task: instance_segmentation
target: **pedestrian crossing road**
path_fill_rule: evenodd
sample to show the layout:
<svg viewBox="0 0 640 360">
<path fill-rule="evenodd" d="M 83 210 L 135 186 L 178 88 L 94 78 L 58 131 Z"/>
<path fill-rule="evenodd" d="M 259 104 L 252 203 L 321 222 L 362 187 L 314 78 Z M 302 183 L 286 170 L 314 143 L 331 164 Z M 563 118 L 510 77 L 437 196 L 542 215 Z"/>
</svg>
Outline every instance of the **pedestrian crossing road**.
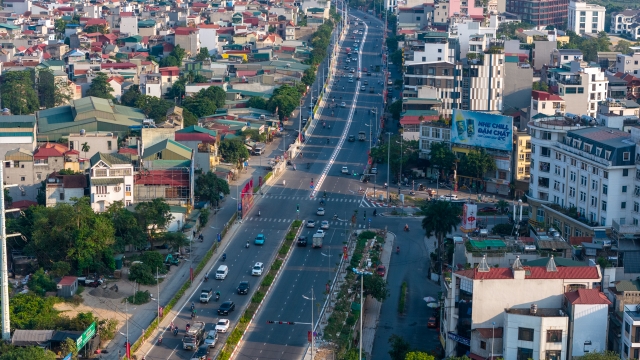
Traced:
<svg viewBox="0 0 640 360">
<path fill-rule="evenodd" d="M 244 219 L 245 222 L 260 222 L 283 223 L 290 223 L 296 220 L 295 218 L 273 218 L 253 216 Z M 340 219 L 337 221 L 329 221 L 330 226 L 344 226 L 348 224 L 348 221 L 344 221 Z M 363 224 L 360 224 L 356 227 L 361 228 L 367 227 Z M 315 227 L 319 229 L 319 224 Z"/>
<path fill-rule="evenodd" d="M 360 207 L 386 207 L 376 203 L 374 203 L 367 200 L 361 198 L 357 199 L 351 198 L 339 198 L 329 197 L 324 199 L 319 197 L 315 198 L 310 197 L 306 196 L 298 196 L 276 195 L 266 195 L 262 198 L 266 199 L 284 201 L 284 200 L 301 201 L 308 201 L 315 202 L 319 204 L 320 200 L 324 200 L 327 204 L 334 203 L 349 203 L 356 204 Z"/>
</svg>

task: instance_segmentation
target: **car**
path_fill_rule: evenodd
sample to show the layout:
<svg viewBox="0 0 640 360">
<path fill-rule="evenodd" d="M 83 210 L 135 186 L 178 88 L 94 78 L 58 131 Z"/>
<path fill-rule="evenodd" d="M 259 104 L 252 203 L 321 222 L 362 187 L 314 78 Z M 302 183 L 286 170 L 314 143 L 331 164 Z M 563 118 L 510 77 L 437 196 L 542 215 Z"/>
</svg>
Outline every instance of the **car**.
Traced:
<svg viewBox="0 0 640 360">
<path fill-rule="evenodd" d="M 348 140 L 350 142 L 355 142 L 355 136 L 353 135 L 349 135 Z"/>
<path fill-rule="evenodd" d="M 353 79 L 353 74 L 349 74 L 348 77 L 349 79 Z"/>
<path fill-rule="evenodd" d="M 307 220 L 306 223 L 306 227 L 309 228 L 315 228 L 315 220 Z"/>
<path fill-rule="evenodd" d="M 368 85 L 368 80 L 364 80 L 363 83 L 364 85 Z"/>
<path fill-rule="evenodd" d="M 323 207 L 319 207 L 317 210 L 316 215 L 320 216 L 324 216 L 325 214 L 325 209 Z"/>
<path fill-rule="evenodd" d="M 489 206 L 487 206 L 480 209 L 479 208 L 479 212 L 492 213 L 497 213 L 499 211 L 497 207 Z"/>
<path fill-rule="evenodd" d="M 308 242 L 307 237 L 305 236 L 300 236 L 297 241 L 297 245 L 300 247 L 306 247 Z"/>
<path fill-rule="evenodd" d="M 361 91 L 365 91 L 366 89 L 366 88 L 363 84 L 360 89 Z"/>
<path fill-rule="evenodd" d="M 350 68 L 350 73 L 355 73 L 355 68 L 351 67 L 353 68 Z"/>
<path fill-rule="evenodd" d="M 352 39 L 355 39 L 355 36 L 352 36 Z"/>
<path fill-rule="evenodd" d="M 341 170 L 341 173 L 344 174 L 348 174 L 350 173 L 348 169 L 348 167 L 344 166 L 343 166 Z"/>
<path fill-rule="evenodd" d="M 349 70 L 350 67 L 347 65 L 345 65 L 344 68 L 344 70 Z"/>
<path fill-rule="evenodd" d="M 369 72 L 367 72 L 367 76 L 372 76 L 372 74 L 369 70 Z"/>
<path fill-rule="evenodd" d="M 340 106 L 343 108 L 347 107 L 346 106 L 346 103 L 345 102 L 341 102 Z"/>
<path fill-rule="evenodd" d="M 204 343 L 208 348 L 212 348 L 216 345 L 218 337 L 218 333 L 217 330 L 210 330 L 205 338 Z"/>
<path fill-rule="evenodd" d="M 193 360 L 203 360 L 207 359 L 208 354 L 209 350 L 209 348 L 210 347 L 202 345 L 204 346 L 199 347 L 197 351 L 193 353 L 193 354 L 190 359 Z"/>
<path fill-rule="evenodd" d="M 230 312 L 235 310 L 235 303 L 232 301 L 226 301 L 222 303 L 217 311 L 218 314 L 221 315 L 228 315 Z"/>
<path fill-rule="evenodd" d="M 358 34 L 363 35 L 363 32 L 361 31 L 359 31 Z"/>
<path fill-rule="evenodd" d="M 358 49 L 354 49 L 354 53 L 357 54 L 358 54 Z"/>
<path fill-rule="evenodd" d="M 252 276 L 259 276 L 263 274 L 264 267 L 263 263 L 259 262 L 256 262 L 253 267 L 252 270 Z"/>
<path fill-rule="evenodd" d="M 237 293 L 241 295 L 247 295 L 249 291 L 250 286 L 248 281 L 241 281 L 237 289 Z"/>
<path fill-rule="evenodd" d="M 219 319 L 215 326 L 215 331 L 217 332 L 226 333 L 228 330 L 230 326 L 230 320 L 228 319 Z"/>
<path fill-rule="evenodd" d="M 261 233 L 257 235 L 254 241 L 255 245 L 264 245 L 266 239 L 264 235 L 264 234 Z"/>
<path fill-rule="evenodd" d="M 377 168 L 373 167 L 375 168 L 371 168 L 370 173 L 373 174 L 377 174 Z"/>
<path fill-rule="evenodd" d="M 376 269 L 376 274 L 380 276 L 384 276 L 386 272 L 386 267 L 384 265 L 380 264 Z"/>
<path fill-rule="evenodd" d="M 427 326 L 429 328 L 436 328 L 437 326 L 437 321 L 436 317 L 433 316 L 428 319 Z"/>
<path fill-rule="evenodd" d="M 326 230 L 330 229 L 329 228 L 329 222 L 325 220 L 321 222 L 321 229 Z"/>
<path fill-rule="evenodd" d="M 354 81 L 354 80 L 352 77 L 348 79 L 349 84 L 350 83 L 353 83 Z"/>
<path fill-rule="evenodd" d="M 319 234 L 323 236 L 325 235 L 325 231 L 322 229 L 318 229 L 316 232 L 316 234 Z"/>
</svg>

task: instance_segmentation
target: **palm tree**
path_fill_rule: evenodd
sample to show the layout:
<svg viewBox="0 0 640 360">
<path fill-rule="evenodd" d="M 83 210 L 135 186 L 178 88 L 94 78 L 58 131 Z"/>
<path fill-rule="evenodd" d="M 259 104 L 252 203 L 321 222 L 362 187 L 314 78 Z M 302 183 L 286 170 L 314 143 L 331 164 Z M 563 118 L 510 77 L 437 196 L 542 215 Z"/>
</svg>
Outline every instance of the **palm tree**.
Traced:
<svg viewBox="0 0 640 360">
<path fill-rule="evenodd" d="M 422 211 L 425 216 L 422 221 L 422 226 L 427 237 L 435 236 L 437 240 L 437 245 L 440 273 L 440 278 L 442 278 L 443 272 L 443 262 L 445 261 L 443 257 L 444 239 L 447 234 L 452 234 L 461 221 L 459 217 L 461 209 L 452 205 L 450 201 L 433 201 L 423 208 Z"/>
<path fill-rule="evenodd" d="M 90 149 L 90 147 L 88 143 L 86 142 L 82 144 L 81 145 L 81 149 L 84 153 L 85 155 L 85 159 L 87 154 L 87 153 Z"/>
<path fill-rule="evenodd" d="M 503 213 L 507 212 L 509 208 L 509 204 L 507 201 L 503 200 L 499 200 L 496 204 L 496 208 L 502 213 Z"/>
</svg>

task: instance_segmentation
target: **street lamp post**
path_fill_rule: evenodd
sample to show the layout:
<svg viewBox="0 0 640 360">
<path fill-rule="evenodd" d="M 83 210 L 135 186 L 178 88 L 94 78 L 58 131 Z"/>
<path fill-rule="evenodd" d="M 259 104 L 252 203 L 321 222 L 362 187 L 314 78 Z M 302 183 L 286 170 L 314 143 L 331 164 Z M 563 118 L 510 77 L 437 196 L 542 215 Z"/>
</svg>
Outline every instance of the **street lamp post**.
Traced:
<svg viewBox="0 0 640 360">
<path fill-rule="evenodd" d="M 495 322 L 492 322 L 492 336 L 491 353 L 491 359 L 493 360 L 494 355 L 494 351 L 495 331 Z"/>
<path fill-rule="evenodd" d="M 313 301 L 315 300 L 314 296 L 313 287 L 311 290 L 311 298 L 309 298 L 303 295 L 303 299 L 304 298 L 311 301 L 311 351 L 311 360 L 313 360 L 314 342 L 314 333 L 313 308 Z"/>
<path fill-rule="evenodd" d="M 389 180 L 390 168 L 390 145 L 391 147 L 390 139 L 391 133 L 389 132 L 387 133 L 388 137 L 388 142 L 387 144 L 388 148 L 387 167 L 387 202 L 391 201 L 390 200 L 389 190 L 389 186 L 390 178 Z"/>
</svg>

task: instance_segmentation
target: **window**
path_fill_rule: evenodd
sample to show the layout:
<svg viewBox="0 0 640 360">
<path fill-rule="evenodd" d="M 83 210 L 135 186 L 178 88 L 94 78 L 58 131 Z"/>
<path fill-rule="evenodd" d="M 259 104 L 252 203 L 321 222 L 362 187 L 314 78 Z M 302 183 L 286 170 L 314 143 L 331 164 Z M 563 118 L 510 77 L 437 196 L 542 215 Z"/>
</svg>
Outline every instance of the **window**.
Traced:
<svg viewBox="0 0 640 360">
<path fill-rule="evenodd" d="M 42 180 L 42 173 L 37 173 L 36 175 L 36 179 L 38 180 Z"/>
<path fill-rule="evenodd" d="M 602 201 L 602 211 L 606 211 L 607 209 L 607 203 L 606 201 Z"/>
<path fill-rule="evenodd" d="M 603 171 L 603 177 L 606 179 L 608 179 L 608 171 Z"/>
<path fill-rule="evenodd" d="M 541 131 L 541 139 L 546 140 L 551 140 L 551 132 L 543 131 Z"/>
<path fill-rule="evenodd" d="M 626 176 L 624 177 L 628 176 L 629 171 L 627 170 L 629 169 L 623 169 L 623 171 L 622 176 Z M 606 179 L 608 176 L 605 176 Z"/>
<path fill-rule="evenodd" d="M 629 161 L 630 159 L 630 152 L 623 152 L 623 161 Z"/>
<path fill-rule="evenodd" d="M 96 186 L 96 194 L 107 194 L 107 186 Z"/>
<path fill-rule="evenodd" d="M 24 182 L 26 179 L 23 175 L 22 177 L 21 175 L 20 180 Z"/>
<path fill-rule="evenodd" d="M 527 328 L 519 327 L 518 330 L 518 340 L 529 341 L 533 341 L 534 331 L 535 330 L 531 328 Z"/>
<path fill-rule="evenodd" d="M 561 160 L 562 156 L 560 153 L 556 152 L 555 153 L 555 159 L 557 160 Z"/>
<path fill-rule="evenodd" d="M 621 202 L 621 209 L 626 209 L 626 202 Z"/>
<path fill-rule="evenodd" d="M 59 195 L 59 200 L 63 200 L 65 199 L 65 195 L 64 192 L 60 192 Z"/>
<path fill-rule="evenodd" d="M 554 169 L 554 173 L 557 175 L 560 175 L 561 171 L 560 172 L 560 168 L 557 164 Z"/>
<path fill-rule="evenodd" d="M 571 171 L 570 174 L 570 180 L 573 182 L 577 181 L 576 180 L 576 173 L 573 171 Z"/>
<path fill-rule="evenodd" d="M 633 211 L 635 212 L 639 212 L 640 210 L 640 203 L 636 202 L 634 202 L 634 204 Z"/>
<path fill-rule="evenodd" d="M 561 350 L 546 350 L 545 356 L 545 360 L 561 360 Z"/>
<path fill-rule="evenodd" d="M 580 194 L 580 201 L 582 202 L 586 202 L 586 193 L 581 191 Z"/>
<path fill-rule="evenodd" d="M 597 201 L 598 201 L 597 197 L 593 196 L 591 196 L 591 206 L 596 207 L 597 205 Z"/>
<path fill-rule="evenodd" d="M 533 358 L 533 349 L 525 348 L 518 347 L 517 352 L 517 360 L 527 360 Z"/>
<path fill-rule="evenodd" d="M 107 141 L 107 146 L 108 150 L 112 150 L 112 141 Z"/>
<path fill-rule="evenodd" d="M 576 163 L 577 165 L 576 159 L 572 158 L 571 157 L 570 164 L 573 166 L 577 166 Z"/>
<path fill-rule="evenodd" d="M 569 187 L 569 196 L 571 197 L 575 197 L 575 188 L 573 187 Z"/>
<path fill-rule="evenodd" d="M 581 176 L 581 180 L 580 184 L 583 186 L 587 186 L 587 180 L 586 176 Z"/>
<path fill-rule="evenodd" d="M 555 343 L 562 342 L 562 330 L 548 330 L 547 333 L 547 342 L 551 342 Z"/>
<path fill-rule="evenodd" d="M 635 186 L 634 192 L 634 196 L 640 196 L 640 186 Z"/>
<path fill-rule="evenodd" d="M 480 348 L 484 350 L 486 350 L 487 346 L 486 348 L 487 345 L 485 341 L 481 341 L 480 344 Z"/>
<path fill-rule="evenodd" d="M 592 180 L 592 190 L 597 190 L 598 188 L 598 181 L 594 180 Z"/>
</svg>

